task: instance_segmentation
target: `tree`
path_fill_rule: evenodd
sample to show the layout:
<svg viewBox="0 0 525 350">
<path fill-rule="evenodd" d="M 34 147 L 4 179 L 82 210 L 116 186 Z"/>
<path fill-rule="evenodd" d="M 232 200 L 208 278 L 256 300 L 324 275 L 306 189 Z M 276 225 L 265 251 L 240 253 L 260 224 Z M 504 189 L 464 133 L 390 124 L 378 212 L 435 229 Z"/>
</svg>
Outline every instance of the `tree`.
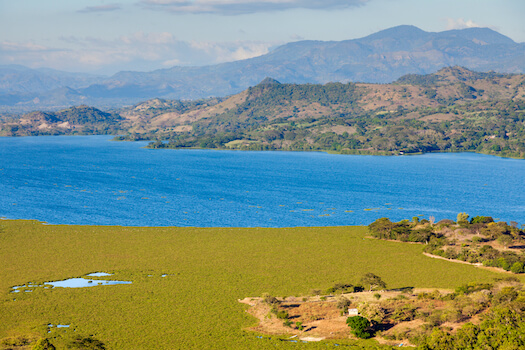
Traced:
<svg viewBox="0 0 525 350">
<path fill-rule="evenodd" d="M 523 263 L 518 261 L 519 262 L 515 262 L 511 267 L 510 271 L 517 274 L 519 273 L 523 273 L 524 271 L 524 265 Z"/>
<path fill-rule="evenodd" d="M 382 289 L 386 288 L 386 283 L 378 276 L 372 273 L 367 273 L 361 278 L 361 282 L 365 287 L 368 286 L 369 291 L 371 291 L 375 289 Z"/>
<path fill-rule="evenodd" d="M 457 224 L 462 225 L 468 224 L 468 219 L 469 215 L 467 213 L 461 212 L 463 213 L 458 213 L 457 218 Z"/>
<path fill-rule="evenodd" d="M 506 248 L 507 248 L 513 243 L 513 239 L 512 236 L 505 234 L 501 234 L 497 239 L 498 242 Z"/>
<path fill-rule="evenodd" d="M 346 321 L 347 325 L 351 328 L 351 332 L 357 337 L 363 339 L 367 339 L 371 337 L 370 328 L 370 324 L 369 320 L 361 316 L 355 316 L 351 317 L 348 317 Z"/>
<path fill-rule="evenodd" d="M 391 239 L 390 232 L 393 228 L 397 226 L 396 224 L 391 222 L 388 218 L 381 218 L 368 225 L 369 231 L 372 236 L 379 238 L 386 239 Z"/>
</svg>

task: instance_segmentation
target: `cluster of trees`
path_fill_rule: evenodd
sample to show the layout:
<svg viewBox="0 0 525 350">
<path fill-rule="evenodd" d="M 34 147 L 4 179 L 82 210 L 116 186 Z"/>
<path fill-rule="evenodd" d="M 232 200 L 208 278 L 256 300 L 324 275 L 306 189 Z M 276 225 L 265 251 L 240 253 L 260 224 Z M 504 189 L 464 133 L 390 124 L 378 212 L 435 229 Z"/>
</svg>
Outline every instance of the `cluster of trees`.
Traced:
<svg viewBox="0 0 525 350">
<path fill-rule="evenodd" d="M 374 274 L 369 272 L 362 276 L 359 283 L 355 285 L 347 283 L 337 283 L 333 286 L 327 289 L 325 293 L 329 295 L 336 294 L 349 293 L 353 293 L 365 291 L 382 290 L 386 288 L 386 283 L 378 276 Z M 313 294 L 320 294 L 322 290 L 312 290 Z"/>
<path fill-rule="evenodd" d="M 525 158 L 525 102 L 508 100 L 492 102 L 483 101 L 451 106 L 442 106 L 433 108 L 423 107 L 411 110 L 402 108 L 389 112 L 379 110 L 365 111 L 357 107 L 349 107 L 345 110 L 339 105 L 330 114 L 298 120 L 293 112 L 287 117 L 272 119 L 268 117 L 275 114 L 274 106 L 258 106 L 255 110 L 249 104 L 216 117 L 194 123 L 192 133 L 150 135 L 157 139 L 170 140 L 170 148 L 184 147 L 253 149 L 314 151 L 325 150 L 348 154 L 405 154 L 427 152 L 451 152 L 468 151 L 521 158 Z M 422 118 L 429 115 L 437 114 L 450 115 L 450 120 L 429 120 L 399 118 L 409 113 L 416 113 Z M 336 126 L 346 127 L 350 132 L 336 132 L 328 130 Z M 251 141 L 233 146 L 226 144 L 233 140 Z"/>
<path fill-rule="evenodd" d="M 366 302 L 358 306 L 360 316 L 349 317 L 346 322 L 351 328 L 351 333 L 360 338 L 368 338 L 372 336 L 381 336 L 387 339 L 401 341 L 407 339 L 419 349 L 474 349 L 519 349 L 525 347 L 525 292 L 521 283 L 516 278 L 508 278 L 497 281 L 493 284 L 471 283 L 458 287 L 454 293 L 442 295 L 439 291 L 418 294 L 416 300 L 402 296 L 374 303 Z M 395 325 L 414 320 L 422 320 L 422 326 L 415 328 L 401 328 L 396 332 L 385 332 L 380 329 L 388 329 Z M 453 333 L 452 328 L 442 327 L 446 323 L 453 323 L 462 325 Z M 477 325 L 470 321 L 475 315 L 482 320 Z"/>
<path fill-rule="evenodd" d="M 525 294 L 520 283 L 515 282 L 514 284 L 505 284 L 487 289 L 487 287 L 475 288 L 469 292 L 456 291 L 452 296 L 443 298 L 452 298 L 453 304 L 462 304 L 462 300 L 467 299 L 480 301 L 471 308 L 466 308 L 469 312 L 478 314 L 483 311 L 482 321 L 478 324 L 466 323 L 454 333 L 447 329 L 435 327 L 430 331 L 415 335 L 413 341 L 419 345 L 417 349 L 436 350 L 471 349 L 520 349 L 525 348 Z"/>
<path fill-rule="evenodd" d="M 397 222 L 392 222 L 387 218 L 381 218 L 375 221 L 368 226 L 370 234 L 376 238 L 396 240 L 407 242 L 426 243 L 425 252 L 451 259 L 456 259 L 476 264 L 480 263 L 486 266 L 498 267 L 514 273 L 525 273 L 525 255 L 522 250 L 517 248 L 512 251 L 504 249 L 496 249 L 495 246 L 506 248 L 512 246 L 521 247 L 525 239 L 525 231 L 518 228 L 518 223 L 495 222 L 491 217 L 477 216 L 468 220 L 469 215 L 465 213 L 458 213 L 457 223 L 451 220 L 443 220 L 435 224 L 427 220 L 420 220 L 415 216 L 412 221 L 404 220 Z"/>
<path fill-rule="evenodd" d="M 82 106 L 73 107 L 55 112 L 35 112 L 22 116 L 26 123 L 11 123 L 0 125 L 0 135 L 5 136 L 29 136 L 52 135 L 110 135 L 124 132 L 127 128 L 125 121 L 118 113 L 113 113 L 105 112 L 89 106 L 81 105 Z M 64 127 L 59 124 L 69 122 L 69 127 Z M 40 126 L 45 123 L 47 127 L 41 128 Z"/>
</svg>

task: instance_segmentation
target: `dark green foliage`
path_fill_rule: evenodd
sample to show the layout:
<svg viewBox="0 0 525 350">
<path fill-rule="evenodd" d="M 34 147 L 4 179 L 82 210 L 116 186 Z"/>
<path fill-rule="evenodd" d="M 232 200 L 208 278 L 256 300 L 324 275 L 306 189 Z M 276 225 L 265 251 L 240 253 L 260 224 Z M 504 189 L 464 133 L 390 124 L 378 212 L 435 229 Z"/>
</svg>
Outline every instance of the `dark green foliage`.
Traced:
<svg viewBox="0 0 525 350">
<path fill-rule="evenodd" d="M 335 294 L 340 293 L 338 294 L 345 293 L 352 293 L 362 291 L 362 287 L 360 286 L 355 286 L 351 284 L 343 283 L 337 283 L 332 287 L 331 287 L 326 290 L 326 294 Z"/>
<path fill-rule="evenodd" d="M 488 216 L 478 216 L 471 218 L 470 223 L 471 224 L 478 224 L 476 223 L 486 224 L 492 222 L 494 222 L 493 218 Z"/>
<path fill-rule="evenodd" d="M 351 329 L 351 333 L 355 336 L 362 339 L 367 339 L 371 337 L 372 336 L 370 330 L 370 321 L 367 319 L 361 316 L 354 316 L 352 317 L 348 317 L 346 321 L 347 325 L 352 328 Z"/>
</svg>

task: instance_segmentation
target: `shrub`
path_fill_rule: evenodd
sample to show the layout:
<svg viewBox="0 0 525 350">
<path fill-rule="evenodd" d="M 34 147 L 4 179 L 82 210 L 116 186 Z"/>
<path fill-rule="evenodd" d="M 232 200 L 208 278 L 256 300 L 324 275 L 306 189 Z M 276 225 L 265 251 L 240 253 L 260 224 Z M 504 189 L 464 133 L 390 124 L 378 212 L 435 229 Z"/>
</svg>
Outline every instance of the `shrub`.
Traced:
<svg viewBox="0 0 525 350">
<path fill-rule="evenodd" d="M 517 274 L 520 273 L 524 273 L 525 271 L 524 264 L 521 262 L 516 262 L 511 266 L 510 271 Z"/>
<path fill-rule="evenodd" d="M 492 222 L 494 222 L 493 218 L 489 216 L 476 216 L 472 218 L 471 218 L 470 222 L 471 224 L 475 224 L 479 223 L 486 224 Z"/>
<path fill-rule="evenodd" d="M 346 298 L 341 296 L 341 297 L 337 299 L 337 308 L 339 309 L 346 310 L 351 304 L 350 300 Z"/>
<path fill-rule="evenodd" d="M 48 339 L 41 339 L 37 341 L 37 342 L 32 348 L 32 350 L 54 350 L 57 348 L 50 343 Z"/>
<path fill-rule="evenodd" d="M 276 297 L 272 296 L 267 293 L 264 293 L 263 296 L 263 301 L 269 305 L 277 305 L 281 303 Z"/>
<path fill-rule="evenodd" d="M 351 329 L 352 334 L 357 337 L 363 339 L 367 339 L 371 337 L 370 327 L 370 323 L 369 320 L 361 316 L 354 316 L 352 317 L 348 317 L 346 321 L 347 325 L 352 328 Z"/>
<path fill-rule="evenodd" d="M 288 319 L 289 315 L 287 311 L 285 310 L 279 310 L 275 307 L 271 309 L 271 311 L 274 315 L 275 314 L 278 319 L 284 319 L 282 320 Z"/>
<path fill-rule="evenodd" d="M 351 284 L 337 283 L 332 287 L 327 289 L 326 293 L 329 294 L 342 293 L 349 292 L 353 292 L 355 291 L 355 287 Z"/>
</svg>

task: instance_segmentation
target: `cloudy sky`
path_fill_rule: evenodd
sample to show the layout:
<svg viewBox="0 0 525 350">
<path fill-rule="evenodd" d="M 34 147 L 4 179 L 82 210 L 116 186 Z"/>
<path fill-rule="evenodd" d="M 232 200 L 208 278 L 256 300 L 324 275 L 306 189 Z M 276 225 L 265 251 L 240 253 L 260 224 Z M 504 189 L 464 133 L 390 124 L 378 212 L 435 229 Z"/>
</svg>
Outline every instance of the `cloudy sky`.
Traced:
<svg viewBox="0 0 525 350">
<path fill-rule="evenodd" d="M 524 0 L 46 0 L 0 0 L 0 65 L 19 64 L 34 68 L 46 67 L 68 71 L 110 74 L 123 70 L 147 71 L 179 65 L 206 65 L 248 58 L 264 54 L 273 48 L 287 42 L 302 40 L 342 40 L 359 38 L 397 25 L 410 24 L 431 32 L 471 27 L 489 27 L 519 42 L 525 42 Z"/>
</svg>

